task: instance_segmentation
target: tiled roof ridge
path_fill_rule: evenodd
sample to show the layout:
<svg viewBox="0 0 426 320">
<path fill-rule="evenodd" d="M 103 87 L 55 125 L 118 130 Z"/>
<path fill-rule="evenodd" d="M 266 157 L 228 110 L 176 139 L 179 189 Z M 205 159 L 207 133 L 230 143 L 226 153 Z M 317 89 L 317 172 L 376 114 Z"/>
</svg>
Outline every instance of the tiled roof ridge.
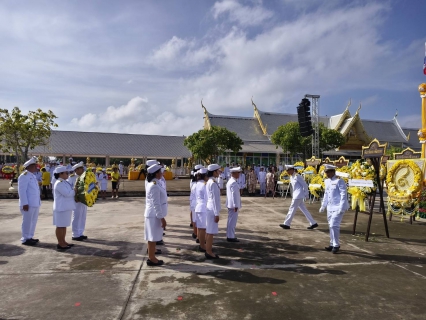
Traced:
<svg viewBox="0 0 426 320">
<path fill-rule="evenodd" d="M 143 136 L 162 137 L 168 137 L 166 138 L 175 137 L 182 138 L 184 135 L 179 136 L 175 135 L 167 135 L 149 134 L 145 134 L 131 133 L 127 133 L 107 132 L 90 131 L 86 131 L 66 130 L 52 130 L 52 132 L 67 132 L 78 133 L 103 134 L 111 134 L 120 135 L 139 136 Z"/>
</svg>

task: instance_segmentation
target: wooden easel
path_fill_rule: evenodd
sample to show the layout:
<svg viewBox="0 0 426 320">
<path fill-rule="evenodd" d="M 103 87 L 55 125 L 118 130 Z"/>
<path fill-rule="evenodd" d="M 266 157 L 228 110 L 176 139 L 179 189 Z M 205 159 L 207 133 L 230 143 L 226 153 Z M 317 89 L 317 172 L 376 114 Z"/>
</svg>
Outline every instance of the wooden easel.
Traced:
<svg viewBox="0 0 426 320">
<path fill-rule="evenodd" d="M 386 234 L 387 238 L 389 238 L 389 233 L 384 202 L 383 191 L 383 186 L 380 180 L 380 166 L 382 157 L 385 153 L 386 148 L 386 144 L 381 145 L 377 139 L 374 139 L 369 145 L 368 147 L 362 147 L 362 157 L 365 159 L 370 159 L 376 173 L 376 180 L 379 191 L 380 201 L 379 213 L 382 213 L 383 217 Z M 367 229 L 365 237 L 365 241 L 368 241 L 370 233 L 371 225 L 377 193 L 376 190 L 373 195 L 369 200 L 369 217 Z M 355 213 L 353 229 L 353 235 L 355 235 L 356 229 L 357 218 L 360 211 L 358 205 L 357 205 Z"/>
</svg>

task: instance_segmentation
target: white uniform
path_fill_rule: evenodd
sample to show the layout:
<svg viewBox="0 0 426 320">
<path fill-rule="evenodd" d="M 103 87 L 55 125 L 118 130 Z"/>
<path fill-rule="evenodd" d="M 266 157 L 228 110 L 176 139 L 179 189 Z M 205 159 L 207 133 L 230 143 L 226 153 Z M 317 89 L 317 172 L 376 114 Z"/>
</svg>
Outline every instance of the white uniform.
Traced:
<svg viewBox="0 0 426 320">
<path fill-rule="evenodd" d="M 244 189 L 246 184 L 246 179 L 245 174 L 241 172 L 239 177 L 238 182 L 240 189 Z"/>
<path fill-rule="evenodd" d="M 102 172 L 100 175 L 99 182 L 100 180 L 100 190 L 103 191 L 107 191 L 108 179 L 108 175 L 106 173 Z"/>
<path fill-rule="evenodd" d="M 260 194 L 263 195 L 265 194 L 266 190 L 266 174 L 268 174 L 264 171 L 259 171 L 258 175 L 258 179 L 260 186 Z"/>
<path fill-rule="evenodd" d="M 84 204 L 80 202 L 76 202 L 72 217 L 72 236 L 73 238 L 77 238 L 84 235 L 87 213 L 87 206 Z M 76 175 L 76 183 L 77 181 L 79 177 L 80 176 Z"/>
<path fill-rule="evenodd" d="M 347 198 L 347 189 L 346 184 L 344 180 L 337 178 L 335 175 L 333 178 L 325 180 L 325 190 L 324 197 L 322 202 L 321 209 L 327 208 L 327 218 L 329 226 L 330 232 L 330 246 L 336 247 L 340 246 L 339 238 L 340 234 L 340 226 L 344 213 L 344 212 L 348 210 L 349 206 Z"/>
<path fill-rule="evenodd" d="M 73 174 L 72 174 L 68 177 L 67 181 L 72 187 L 73 188 L 75 187 L 75 183 L 78 177 L 74 172 Z"/>
<path fill-rule="evenodd" d="M 197 183 L 193 182 L 191 186 L 190 197 L 190 208 L 192 215 L 192 221 L 195 222 L 197 221 L 197 218 L 195 210 L 197 201 L 196 200 L 196 187 Z"/>
<path fill-rule="evenodd" d="M 196 204 L 195 210 L 197 218 L 196 221 L 197 228 L 204 229 L 206 228 L 206 204 L 207 200 L 206 193 L 206 186 L 205 181 L 201 180 L 199 181 L 198 181 L 195 188 Z"/>
<path fill-rule="evenodd" d="M 53 225 L 60 227 L 67 227 L 71 225 L 72 210 L 74 210 L 76 204 L 74 199 L 75 193 L 73 188 L 69 182 L 60 178 L 56 182 L 53 188 L 54 195 L 53 210 Z"/>
<path fill-rule="evenodd" d="M 290 205 L 288 213 L 284 221 L 284 225 L 290 226 L 293 218 L 296 212 L 296 209 L 299 208 L 303 213 L 308 220 L 311 226 L 317 223 L 316 222 L 311 215 L 307 209 L 304 203 L 304 198 L 309 198 L 309 191 L 308 186 L 305 181 L 301 176 L 297 174 L 293 174 L 290 178 L 290 182 L 293 190 L 292 199 L 291 205 Z"/>
<path fill-rule="evenodd" d="M 219 216 L 221 208 L 220 199 L 220 190 L 218 184 L 211 177 L 206 184 L 206 190 L 207 202 L 206 207 L 207 211 L 206 228 L 206 233 L 215 235 L 218 234 L 218 223 L 214 221 L 216 216 Z"/>
<path fill-rule="evenodd" d="M 40 205 L 41 205 L 40 198 L 40 189 L 36 178 L 30 171 L 25 171 L 19 176 L 18 181 L 19 207 L 23 218 L 21 229 L 22 234 L 21 241 L 23 243 L 27 240 L 33 238 L 38 218 Z M 24 211 L 23 208 L 24 204 L 29 206 L 28 211 Z"/>
<path fill-rule="evenodd" d="M 224 173 L 222 172 L 221 172 L 218 177 L 217 180 L 218 185 L 220 189 L 223 189 L 223 185 L 225 177 Z"/>
<path fill-rule="evenodd" d="M 241 206 L 241 200 L 238 182 L 235 178 L 231 177 L 226 186 L 227 190 L 226 199 L 226 206 L 228 209 L 227 235 L 227 238 L 233 239 L 237 237 L 235 237 L 235 229 L 237 224 L 238 216 Z M 234 209 L 237 208 L 237 211 Z"/>
<path fill-rule="evenodd" d="M 123 164 L 119 164 L 118 169 L 120 176 L 124 175 L 123 174 L 124 165 Z"/>
<path fill-rule="evenodd" d="M 145 217 L 145 240 L 152 242 L 156 242 L 162 240 L 163 235 L 163 231 L 161 223 L 161 219 L 167 217 L 167 194 L 165 190 L 158 185 L 158 180 L 154 178 L 151 182 L 147 183 L 146 196 L 146 206 L 144 215 Z"/>
<path fill-rule="evenodd" d="M 224 168 L 224 172 L 226 179 L 229 179 L 230 175 L 230 170 L 229 166 L 227 166 Z"/>
</svg>

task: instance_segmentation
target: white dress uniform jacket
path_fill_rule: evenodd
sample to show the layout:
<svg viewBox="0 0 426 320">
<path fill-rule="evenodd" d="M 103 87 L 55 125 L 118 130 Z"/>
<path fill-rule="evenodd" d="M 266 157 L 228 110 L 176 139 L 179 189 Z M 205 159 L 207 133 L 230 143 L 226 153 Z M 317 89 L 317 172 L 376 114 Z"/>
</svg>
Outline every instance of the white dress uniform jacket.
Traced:
<svg viewBox="0 0 426 320">
<path fill-rule="evenodd" d="M 215 216 L 219 216 L 221 208 L 220 199 L 220 190 L 218 185 L 211 177 L 206 184 L 206 190 L 207 200 L 206 209 L 213 212 Z"/>
<path fill-rule="evenodd" d="M 205 181 L 204 181 L 201 180 L 197 182 L 195 191 L 196 203 L 195 211 L 198 212 L 206 212 L 206 204 L 207 200 L 206 195 L 206 186 Z"/>
<path fill-rule="evenodd" d="M 337 212 L 342 213 L 348 210 L 349 206 L 347 198 L 347 189 L 345 181 L 334 176 L 333 178 L 325 180 L 325 190 L 324 197 L 322 203 L 322 207 L 327 209 L 329 211 Z"/>
<path fill-rule="evenodd" d="M 59 212 L 64 211 L 71 211 L 75 209 L 75 204 L 76 204 L 74 199 L 75 193 L 73 188 L 69 182 L 60 178 L 56 182 L 54 186 L 54 194 L 53 211 Z"/>
<path fill-rule="evenodd" d="M 190 208 L 192 215 L 192 221 L 195 222 L 196 222 L 196 218 L 197 219 L 195 210 L 197 201 L 196 200 L 196 185 L 198 185 L 194 182 L 191 187 L 190 196 Z"/>
<path fill-rule="evenodd" d="M 241 172 L 238 180 L 239 185 L 240 189 L 244 189 L 246 184 L 246 179 L 245 174 Z"/>
<path fill-rule="evenodd" d="M 165 190 L 158 185 L 158 180 L 154 178 L 151 182 L 147 183 L 146 198 L 146 205 L 144 217 L 149 218 L 154 218 L 161 219 L 167 217 L 167 194 Z"/>
<path fill-rule="evenodd" d="M 72 174 L 68 177 L 67 181 L 72 187 L 73 188 L 75 187 L 75 183 L 78 177 L 77 174 L 74 173 Z"/>
<path fill-rule="evenodd" d="M 19 177 L 18 182 L 19 205 L 21 209 L 25 205 L 32 207 L 40 207 L 41 203 L 40 198 L 40 190 L 37 179 L 36 179 L 35 175 L 28 171 L 24 171 Z"/>
<path fill-rule="evenodd" d="M 293 174 L 290 178 L 290 182 L 293 190 L 292 198 L 295 199 L 301 199 L 308 198 L 309 194 L 309 190 L 308 186 L 302 176 L 301 176 L 297 174 Z"/>
<path fill-rule="evenodd" d="M 226 197 L 226 207 L 230 209 L 239 208 L 241 208 L 241 200 L 239 188 L 239 184 L 235 178 L 231 177 L 226 186 L 227 190 Z"/>
</svg>

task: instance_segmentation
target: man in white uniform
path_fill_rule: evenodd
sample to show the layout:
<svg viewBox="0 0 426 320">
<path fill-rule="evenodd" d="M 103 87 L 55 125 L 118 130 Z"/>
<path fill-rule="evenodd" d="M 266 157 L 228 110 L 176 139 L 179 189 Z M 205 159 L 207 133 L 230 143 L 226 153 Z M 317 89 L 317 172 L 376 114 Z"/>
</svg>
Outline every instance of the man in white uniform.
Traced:
<svg viewBox="0 0 426 320">
<path fill-rule="evenodd" d="M 86 222 L 87 211 L 87 207 L 85 204 L 76 201 L 76 205 L 73 211 L 72 222 L 72 240 L 78 241 L 82 241 L 88 239 L 88 237 L 84 235 L 85 226 Z M 71 185 L 75 188 L 78 182 L 80 177 L 84 171 L 84 163 L 80 162 L 72 167 L 72 168 L 76 175 L 75 179 L 76 179 L 75 183 Z M 73 181 L 68 181 L 71 183 Z"/>
<path fill-rule="evenodd" d="M 268 174 L 264 171 L 264 167 L 262 166 L 258 174 L 258 181 L 260 185 L 260 194 L 263 195 L 266 193 L 266 174 Z"/>
<path fill-rule="evenodd" d="M 246 185 L 246 178 L 244 172 L 242 171 L 239 176 L 238 181 L 240 189 L 240 195 L 244 194 L 243 193 L 243 191 Z"/>
<path fill-rule="evenodd" d="M 348 210 L 349 206 L 347 198 L 347 189 L 345 181 L 336 177 L 336 167 L 331 165 L 325 165 L 325 172 L 328 178 L 325 181 L 325 191 L 324 196 L 320 210 L 320 212 L 324 212 L 327 208 L 327 216 L 330 232 L 330 245 L 324 249 L 335 254 L 339 251 L 340 247 L 339 236 L 340 238 L 340 226 L 344 213 Z"/>
<path fill-rule="evenodd" d="M 118 168 L 120 176 L 121 177 L 122 177 L 124 172 L 124 168 L 123 161 L 120 161 Z"/>
<path fill-rule="evenodd" d="M 23 219 L 21 229 L 22 235 L 21 240 L 22 244 L 32 246 L 38 243 L 40 239 L 35 239 L 33 238 L 38 218 L 40 205 L 41 205 L 40 196 L 40 190 L 37 179 L 34 175 L 37 167 L 37 158 L 33 157 L 22 165 L 26 170 L 19 176 L 18 181 L 19 206 Z"/>
<path fill-rule="evenodd" d="M 290 181 L 292 189 L 293 189 L 292 200 L 288 213 L 285 219 L 283 224 L 279 225 L 284 229 L 289 229 L 293 218 L 298 208 L 300 209 L 308 220 L 311 225 L 306 229 L 313 229 L 319 226 L 313 218 L 307 209 L 304 203 L 304 199 L 309 197 L 309 191 L 308 186 L 305 181 L 301 176 L 297 174 L 293 165 L 286 165 L 285 168 L 290 176 Z"/>
<path fill-rule="evenodd" d="M 69 162 L 66 167 L 67 167 L 67 171 L 69 172 L 72 171 L 73 163 L 72 165 L 73 160 L 74 159 L 70 157 L 69 160 Z"/>
<path fill-rule="evenodd" d="M 230 176 L 230 171 L 229 164 L 226 164 L 226 167 L 224 169 L 225 179 L 229 180 Z"/>
<path fill-rule="evenodd" d="M 227 235 L 227 242 L 239 242 L 235 235 L 235 230 L 237 223 L 239 211 L 241 207 L 240 187 L 238 183 L 239 176 L 241 171 L 242 171 L 240 167 L 230 169 L 231 177 L 227 183 L 226 187 L 227 191 L 226 197 L 226 206 L 228 209 Z"/>
</svg>

